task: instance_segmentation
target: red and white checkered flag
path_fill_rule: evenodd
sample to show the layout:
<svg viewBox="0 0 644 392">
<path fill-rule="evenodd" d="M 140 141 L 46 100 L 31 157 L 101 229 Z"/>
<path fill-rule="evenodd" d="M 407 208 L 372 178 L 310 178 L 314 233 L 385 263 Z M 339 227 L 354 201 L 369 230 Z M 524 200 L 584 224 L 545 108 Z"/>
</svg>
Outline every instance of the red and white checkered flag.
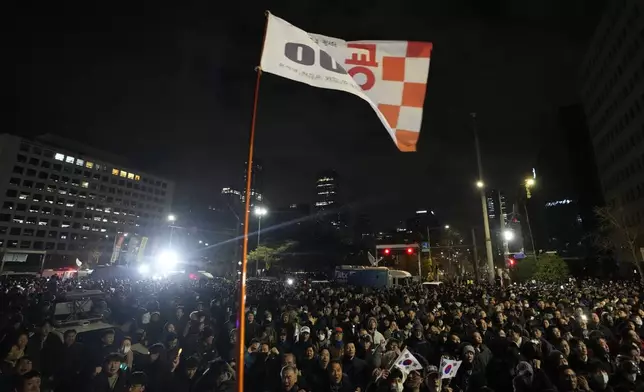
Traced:
<svg viewBox="0 0 644 392">
<path fill-rule="evenodd" d="M 421 127 L 423 109 L 432 48 L 432 44 L 427 42 L 397 41 L 353 41 L 349 42 L 336 38 L 309 33 L 294 26 L 284 20 L 269 14 L 265 42 L 261 62 L 262 71 L 270 73 L 321 88 L 344 91 L 358 96 L 369 103 L 385 127 L 400 151 L 415 151 Z"/>
</svg>

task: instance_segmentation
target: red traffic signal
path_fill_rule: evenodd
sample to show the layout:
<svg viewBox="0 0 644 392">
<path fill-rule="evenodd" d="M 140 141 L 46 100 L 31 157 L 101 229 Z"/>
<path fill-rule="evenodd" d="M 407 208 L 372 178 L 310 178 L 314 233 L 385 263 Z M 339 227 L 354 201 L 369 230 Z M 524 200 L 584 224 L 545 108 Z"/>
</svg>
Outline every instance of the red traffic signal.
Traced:
<svg viewBox="0 0 644 392">
<path fill-rule="evenodd" d="M 391 253 L 390 249 L 386 248 L 387 249 L 383 249 L 385 250 L 383 251 L 385 255 L 389 255 Z"/>
<path fill-rule="evenodd" d="M 410 255 L 414 253 L 414 249 L 410 247 L 406 249 L 407 254 L 409 254 Z"/>
</svg>

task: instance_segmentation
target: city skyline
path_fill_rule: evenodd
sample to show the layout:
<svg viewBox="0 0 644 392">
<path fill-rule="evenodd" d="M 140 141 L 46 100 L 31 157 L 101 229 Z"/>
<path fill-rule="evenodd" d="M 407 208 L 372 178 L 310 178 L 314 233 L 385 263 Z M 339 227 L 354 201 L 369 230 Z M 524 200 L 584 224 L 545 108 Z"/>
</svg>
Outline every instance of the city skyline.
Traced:
<svg viewBox="0 0 644 392">
<path fill-rule="evenodd" d="M 535 155 L 538 133 L 554 124 L 554 109 L 579 100 L 573 81 L 602 2 L 577 2 L 570 6 L 551 1 L 539 5 L 496 8 L 498 15 L 467 1 L 444 10 L 433 2 L 394 14 L 388 13 L 384 2 L 374 3 L 367 23 L 354 24 L 354 18 L 313 5 L 295 7 L 277 2 L 271 11 L 310 31 L 346 38 L 414 39 L 432 41 L 436 46 L 427 87 L 427 101 L 418 154 L 399 154 L 369 107 L 351 97 L 328 91 L 316 90 L 270 76 L 262 78 L 256 151 L 268 169 L 265 177 L 266 197 L 272 201 L 297 202 L 307 199 L 309 190 L 299 186 L 327 167 L 334 167 L 346 181 L 346 201 L 359 206 L 384 224 L 392 224 L 408 205 L 429 205 L 466 224 L 477 222 L 481 212 L 473 185 L 477 176 L 468 113 L 478 112 L 484 168 L 489 186 L 502 189 L 519 180 Z M 18 61 L 18 135 L 29 136 L 42 133 L 42 129 L 132 158 L 140 167 L 177 180 L 177 203 L 209 203 L 209 199 L 239 176 L 238 167 L 245 160 L 255 67 L 259 59 L 264 10 L 256 6 L 233 8 L 225 18 L 212 7 L 203 5 L 157 8 L 154 18 L 135 10 L 121 13 L 118 6 L 99 12 L 88 9 L 81 23 L 65 23 L 68 17 L 57 10 L 41 15 L 25 8 L 18 15 L 23 35 L 35 44 L 13 56 Z M 514 150 L 521 145 L 521 161 L 508 168 L 506 152 Z M 106 21 L 116 28 L 109 34 L 98 33 L 91 27 Z M 549 53 L 549 62 L 538 61 L 544 50 Z M 313 107 L 324 116 L 310 115 Z M 505 60 L 505 49 L 514 54 Z M 68 32 L 62 26 L 75 26 Z"/>
</svg>

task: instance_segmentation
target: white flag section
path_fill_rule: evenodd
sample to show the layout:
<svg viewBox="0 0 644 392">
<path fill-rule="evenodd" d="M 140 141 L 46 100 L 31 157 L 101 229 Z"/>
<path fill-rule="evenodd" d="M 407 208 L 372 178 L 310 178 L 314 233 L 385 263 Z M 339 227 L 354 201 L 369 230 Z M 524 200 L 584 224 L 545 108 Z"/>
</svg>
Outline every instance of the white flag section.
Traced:
<svg viewBox="0 0 644 392">
<path fill-rule="evenodd" d="M 261 67 L 263 71 L 321 88 L 344 91 L 356 95 L 369 103 L 374 110 L 396 144 L 401 151 L 416 151 L 416 144 L 420 133 L 432 44 L 424 42 L 398 41 L 347 41 L 306 32 L 269 13 Z"/>
<path fill-rule="evenodd" d="M 453 360 L 442 358 L 441 363 L 440 369 L 441 379 L 451 378 L 455 377 L 462 362 L 462 361 Z"/>
<path fill-rule="evenodd" d="M 419 361 L 411 354 L 407 348 L 405 348 L 395 362 L 394 366 L 398 367 L 403 373 L 408 374 L 414 370 L 420 370 L 423 368 Z"/>
</svg>

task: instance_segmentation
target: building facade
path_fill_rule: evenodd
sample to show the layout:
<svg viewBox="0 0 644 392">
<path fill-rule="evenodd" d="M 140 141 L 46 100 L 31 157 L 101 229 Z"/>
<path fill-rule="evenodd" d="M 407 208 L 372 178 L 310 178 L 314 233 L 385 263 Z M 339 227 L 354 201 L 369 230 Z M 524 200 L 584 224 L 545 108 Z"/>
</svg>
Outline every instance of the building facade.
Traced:
<svg viewBox="0 0 644 392">
<path fill-rule="evenodd" d="M 110 260 L 118 238 L 120 243 L 125 232 L 129 238 L 148 237 L 166 229 L 174 190 L 174 182 L 113 162 L 108 162 L 91 154 L 92 147 L 78 149 L 75 143 L 72 149 L 6 134 L 1 134 L 0 139 L 0 250 L 4 255 L 32 251 L 46 251 L 48 257 L 57 256 L 78 258 L 85 262 L 88 252 L 99 254 Z"/>
<path fill-rule="evenodd" d="M 338 207 L 338 174 L 334 171 L 326 171 L 318 174 L 316 181 L 316 190 L 315 207 L 317 211 L 323 211 L 336 208 Z"/>
<path fill-rule="evenodd" d="M 623 208 L 628 226 L 644 226 L 644 220 L 644 4 L 639 0 L 616 0 L 610 2 L 607 10 L 596 30 L 581 69 L 581 95 L 591 137 L 604 199 L 608 205 Z"/>
</svg>

